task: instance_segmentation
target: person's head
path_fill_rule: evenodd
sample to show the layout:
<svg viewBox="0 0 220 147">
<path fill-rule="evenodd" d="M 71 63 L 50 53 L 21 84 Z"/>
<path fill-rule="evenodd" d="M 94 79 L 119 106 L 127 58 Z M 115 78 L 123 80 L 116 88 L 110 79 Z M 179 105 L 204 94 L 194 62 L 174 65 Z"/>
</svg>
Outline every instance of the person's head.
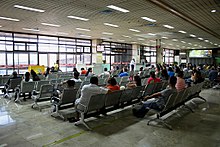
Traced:
<svg viewBox="0 0 220 147">
<path fill-rule="evenodd" d="M 73 80 L 68 80 L 67 82 L 67 86 L 70 87 L 74 87 L 75 83 L 75 81 Z"/>
<path fill-rule="evenodd" d="M 78 72 L 76 67 L 74 67 L 73 70 L 73 72 Z"/>
<path fill-rule="evenodd" d="M 177 80 L 178 79 L 174 76 L 171 76 L 169 79 L 169 83 L 168 81 L 169 85 L 169 86 L 174 87 L 175 87 Z"/>
<path fill-rule="evenodd" d="M 50 67 L 47 67 L 46 71 L 47 75 L 50 71 Z"/>
<path fill-rule="evenodd" d="M 135 62 L 135 61 L 134 57 L 132 60 Z"/>
<path fill-rule="evenodd" d="M 143 67 L 140 67 L 140 71 L 143 71 Z"/>
<path fill-rule="evenodd" d="M 98 85 L 98 77 L 91 77 L 90 79 L 90 83 L 93 84 Z"/>
<path fill-rule="evenodd" d="M 92 68 L 88 68 L 88 72 L 92 72 Z"/>
<path fill-rule="evenodd" d="M 201 72 L 199 71 L 195 71 L 194 75 L 195 75 L 196 78 L 201 78 L 202 76 L 201 77 Z"/>
<path fill-rule="evenodd" d="M 79 72 L 74 72 L 74 78 L 77 79 L 79 78 Z"/>
<path fill-rule="evenodd" d="M 108 84 L 112 85 L 113 86 L 117 85 L 117 82 L 115 78 L 113 77 L 108 79 Z"/>
<path fill-rule="evenodd" d="M 124 72 L 127 72 L 129 70 L 126 68 L 124 68 Z"/>
<path fill-rule="evenodd" d="M 59 60 L 56 60 L 56 64 L 59 64 Z"/>
<path fill-rule="evenodd" d="M 108 69 L 106 68 L 104 68 L 104 71 L 108 71 Z"/>
<path fill-rule="evenodd" d="M 178 77 L 183 78 L 184 74 L 183 71 L 179 71 L 177 74 Z"/>
<path fill-rule="evenodd" d="M 82 68 L 81 67 L 81 71 L 86 69 Z"/>
<path fill-rule="evenodd" d="M 13 71 L 12 75 L 14 76 L 12 77 L 17 77 L 17 72 L 15 71 Z"/>
<path fill-rule="evenodd" d="M 25 80 L 25 81 L 29 81 L 30 77 L 30 73 L 28 72 L 26 72 L 24 76 Z"/>
<path fill-rule="evenodd" d="M 140 76 L 136 75 L 135 77 L 134 75 L 134 80 L 137 86 L 141 86 L 141 80 Z"/>
<path fill-rule="evenodd" d="M 31 68 L 31 72 L 30 72 L 32 76 L 36 76 L 37 75 L 35 71 L 32 69 Z"/>
<path fill-rule="evenodd" d="M 119 66 L 116 66 L 116 70 L 119 70 Z"/>
<path fill-rule="evenodd" d="M 155 73 L 156 72 L 152 71 L 151 70 L 150 75 L 152 78 L 156 78 Z"/>
</svg>

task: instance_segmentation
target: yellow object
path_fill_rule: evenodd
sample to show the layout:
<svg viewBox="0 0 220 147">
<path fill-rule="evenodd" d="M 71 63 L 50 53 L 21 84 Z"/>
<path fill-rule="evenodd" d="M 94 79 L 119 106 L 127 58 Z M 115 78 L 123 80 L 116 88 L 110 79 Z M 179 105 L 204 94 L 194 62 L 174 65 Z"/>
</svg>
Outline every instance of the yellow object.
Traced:
<svg viewBox="0 0 220 147">
<path fill-rule="evenodd" d="M 45 72 L 45 66 L 33 65 L 35 66 L 28 66 L 28 71 L 31 72 L 29 71 L 34 70 L 38 75 L 39 73 L 42 74 Z"/>
</svg>

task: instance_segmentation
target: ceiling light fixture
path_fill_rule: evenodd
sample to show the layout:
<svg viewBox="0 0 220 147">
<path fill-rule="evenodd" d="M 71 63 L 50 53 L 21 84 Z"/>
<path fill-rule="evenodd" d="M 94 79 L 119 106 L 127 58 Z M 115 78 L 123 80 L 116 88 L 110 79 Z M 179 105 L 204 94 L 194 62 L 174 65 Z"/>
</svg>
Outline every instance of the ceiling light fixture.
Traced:
<svg viewBox="0 0 220 147">
<path fill-rule="evenodd" d="M 104 23 L 104 25 L 113 27 L 117 27 L 116 28 L 120 26 L 117 25 L 108 23 Z"/>
<path fill-rule="evenodd" d="M 139 30 L 133 29 L 128 29 L 131 31 L 136 32 L 141 32 Z"/>
<path fill-rule="evenodd" d="M 60 27 L 60 25 L 47 23 L 40 23 L 43 25 L 55 27 Z"/>
<path fill-rule="evenodd" d="M 75 16 L 66 16 L 69 18 L 80 20 L 84 21 L 88 21 L 89 19 L 81 17 Z"/>
<path fill-rule="evenodd" d="M 187 43 L 190 45 L 192 45 L 192 43 Z"/>
<path fill-rule="evenodd" d="M 141 17 L 141 18 L 150 22 L 156 22 L 156 20 L 146 17 Z"/>
<path fill-rule="evenodd" d="M 113 35 L 113 33 L 107 32 L 102 32 L 102 34 L 107 35 Z"/>
<path fill-rule="evenodd" d="M 26 28 L 22 28 L 23 30 L 30 31 L 39 32 L 41 30 L 37 29 Z"/>
<path fill-rule="evenodd" d="M 200 40 L 205 40 L 202 38 L 197 38 Z"/>
<path fill-rule="evenodd" d="M 126 41 L 124 40 L 119 39 L 116 41 L 122 42 Z"/>
<path fill-rule="evenodd" d="M 137 42 L 130 42 L 133 44 L 137 44 Z"/>
<path fill-rule="evenodd" d="M 157 34 L 152 33 L 148 33 L 148 35 L 155 36 Z"/>
<path fill-rule="evenodd" d="M 215 43 L 214 45 L 217 46 L 219 45 Z"/>
<path fill-rule="evenodd" d="M 76 28 L 76 30 L 85 31 L 92 31 L 90 29 L 80 28 Z"/>
<path fill-rule="evenodd" d="M 181 30 L 177 32 L 185 34 L 186 32 Z"/>
<path fill-rule="evenodd" d="M 210 11 L 213 13 L 217 12 L 216 11 L 215 9 Z"/>
<path fill-rule="evenodd" d="M 209 40 L 204 40 L 205 42 L 209 42 Z"/>
<path fill-rule="evenodd" d="M 196 37 L 196 35 L 192 34 L 189 35 L 192 37 Z"/>
<path fill-rule="evenodd" d="M 130 38 L 132 37 L 125 35 L 121 35 L 126 38 Z"/>
<path fill-rule="evenodd" d="M 12 21 L 19 21 L 21 20 L 17 19 L 6 17 L 0 16 L 0 19 Z"/>
<path fill-rule="evenodd" d="M 1 25 L 0 27 L 2 27 Z"/>
<path fill-rule="evenodd" d="M 179 41 L 176 39 L 172 39 L 172 41 Z"/>
<path fill-rule="evenodd" d="M 166 36 L 160 38 L 167 39 L 168 39 L 168 37 L 164 37 Z"/>
<path fill-rule="evenodd" d="M 85 35 L 81 34 L 80 36 L 82 37 L 91 38 L 91 36 L 87 35 Z"/>
<path fill-rule="evenodd" d="M 108 5 L 107 7 L 124 13 L 130 12 L 130 11 L 123 8 L 118 7 L 113 5 Z"/>
<path fill-rule="evenodd" d="M 183 43 L 187 43 L 185 41 L 181 41 Z"/>
<path fill-rule="evenodd" d="M 145 39 L 141 38 L 137 38 L 137 40 L 139 40 L 143 41 Z"/>
<path fill-rule="evenodd" d="M 45 10 L 34 8 L 24 6 L 18 5 L 14 5 L 15 8 L 23 9 L 26 10 L 38 12 L 42 13 L 46 11 Z"/>
<path fill-rule="evenodd" d="M 162 25 L 165 27 L 169 29 L 174 29 L 174 27 L 169 25 Z"/>
</svg>

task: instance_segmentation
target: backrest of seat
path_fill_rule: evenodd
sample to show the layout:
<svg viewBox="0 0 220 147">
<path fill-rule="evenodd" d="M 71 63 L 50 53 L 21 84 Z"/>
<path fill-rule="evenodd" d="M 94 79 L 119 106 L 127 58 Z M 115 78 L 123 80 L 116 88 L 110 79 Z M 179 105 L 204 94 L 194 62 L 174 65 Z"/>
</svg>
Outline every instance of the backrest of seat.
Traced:
<svg viewBox="0 0 220 147">
<path fill-rule="evenodd" d="M 83 75 L 79 76 L 79 80 L 80 78 L 83 82 L 85 78 L 85 76 L 81 76 Z"/>
<path fill-rule="evenodd" d="M 164 81 L 166 80 L 162 81 L 162 85 L 161 89 L 163 90 L 166 89 L 167 85 L 168 85 L 168 81 Z"/>
<path fill-rule="evenodd" d="M 81 90 L 83 86 L 86 85 L 90 84 L 90 81 L 83 81 L 80 86 L 80 88 Z"/>
<path fill-rule="evenodd" d="M 39 99 L 42 98 L 48 98 L 52 96 L 53 94 L 53 86 L 50 84 L 43 84 L 45 85 L 41 85 Z"/>
<path fill-rule="evenodd" d="M 38 91 L 40 90 L 41 86 L 45 84 L 49 84 L 49 81 L 47 80 L 40 80 L 42 81 L 37 81 L 36 84 L 35 90 Z"/>
<path fill-rule="evenodd" d="M 184 94 L 183 93 L 182 98 L 181 102 L 185 102 L 189 97 L 191 93 L 191 87 L 187 87 L 189 88 L 186 88 Z"/>
<path fill-rule="evenodd" d="M 134 88 L 133 89 L 132 94 L 131 98 L 133 99 L 131 100 L 138 99 L 142 96 L 142 93 L 144 86 L 139 86 Z"/>
<path fill-rule="evenodd" d="M 89 112 L 103 108 L 105 103 L 105 94 L 97 94 L 99 95 L 94 95 L 90 98 L 87 108 L 87 112 Z"/>
<path fill-rule="evenodd" d="M 34 81 L 32 82 L 21 82 L 21 92 L 24 93 L 28 93 L 33 91 L 35 87 L 35 83 L 37 82 Z"/>
<path fill-rule="evenodd" d="M 74 88 L 77 89 L 79 89 L 82 83 L 83 82 L 75 82 Z"/>
<path fill-rule="evenodd" d="M 142 85 L 146 85 L 148 78 L 143 78 L 145 79 L 141 79 L 141 81 Z"/>
<path fill-rule="evenodd" d="M 106 78 L 99 78 L 98 80 L 98 84 L 99 86 L 106 85 L 105 80 L 106 82 Z"/>
<path fill-rule="evenodd" d="M 55 79 L 57 79 L 57 74 L 48 74 L 48 80 Z"/>
<path fill-rule="evenodd" d="M 122 76 L 120 83 L 123 82 L 129 82 L 129 76 L 124 76 L 123 78 Z"/>
<path fill-rule="evenodd" d="M 126 88 L 126 85 L 130 82 L 126 81 L 123 81 L 122 83 L 121 81 L 119 85 L 121 86 L 125 86 Z"/>
<path fill-rule="evenodd" d="M 37 76 L 41 79 L 39 80 L 45 80 L 47 78 L 43 75 L 39 75 Z"/>
<path fill-rule="evenodd" d="M 17 78 L 15 79 L 10 79 L 9 87 L 10 89 L 14 89 L 19 85 L 21 84 L 22 79 L 21 78 Z"/>
<path fill-rule="evenodd" d="M 185 98 L 186 89 L 182 89 L 184 90 L 179 91 L 175 101 L 174 105 L 181 103 L 183 98 Z"/>
<path fill-rule="evenodd" d="M 119 101 L 122 102 L 127 102 L 132 100 L 132 95 L 133 89 L 127 89 L 123 90 Z"/>
<path fill-rule="evenodd" d="M 3 85 L 9 80 L 10 76 L 3 76 L 2 79 L 2 83 Z"/>
<path fill-rule="evenodd" d="M 151 84 L 146 85 L 144 91 L 144 95 L 142 96 L 151 95 L 152 94 L 154 89 L 155 85 L 154 83 L 149 83 Z"/>
<path fill-rule="evenodd" d="M 163 111 L 168 110 L 168 109 L 173 107 L 175 103 L 175 101 L 178 95 L 178 92 L 173 92 L 175 93 L 171 94 L 165 104 L 165 106 L 163 110 Z"/>
<path fill-rule="evenodd" d="M 60 102 L 61 106 L 63 104 L 74 103 L 76 99 L 77 89 L 64 89 L 62 93 L 62 96 Z"/>
<path fill-rule="evenodd" d="M 119 84 L 121 80 L 121 77 L 115 77 L 115 79 L 117 82 Z"/>
<path fill-rule="evenodd" d="M 105 107 L 117 105 L 119 102 L 120 97 L 121 97 L 122 92 L 120 89 L 119 91 L 115 91 L 111 93 L 107 94 L 106 93 L 105 102 Z"/>
<path fill-rule="evenodd" d="M 159 82 L 155 83 L 155 86 L 153 92 L 154 93 L 161 91 L 163 84 L 162 82 Z"/>
</svg>

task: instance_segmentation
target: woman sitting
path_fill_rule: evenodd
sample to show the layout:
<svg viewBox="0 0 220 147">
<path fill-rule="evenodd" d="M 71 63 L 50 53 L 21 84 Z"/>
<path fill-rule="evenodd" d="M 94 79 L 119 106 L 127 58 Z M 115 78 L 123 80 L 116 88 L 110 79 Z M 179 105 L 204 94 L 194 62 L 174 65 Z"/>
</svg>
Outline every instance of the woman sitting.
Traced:
<svg viewBox="0 0 220 147">
<path fill-rule="evenodd" d="M 116 79 L 113 77 L 111 78 L 109 78 L 107 82 L 108 82 L 107 88 L 112 91 L 116 91 L 121 89 L 120 88 L 118 84 L 117 83 Z"/>
<path fill-rule="evenodd" d="M 160 82 L 161 81 L 158 77 L 157 79 L 154 71 L 151 71 L 150 73 L 150 77 L 147 81 L 147 84 Z"/>
<path fill-rule="evenodd" d="M 134 76 L 134 81 L 129 82 L 126 86 L 128 88 L 126 89 L 131 89 L 137 87 L 137 86 L 141 86 L 141 80 L 140 76 Z"/>
</svg>

